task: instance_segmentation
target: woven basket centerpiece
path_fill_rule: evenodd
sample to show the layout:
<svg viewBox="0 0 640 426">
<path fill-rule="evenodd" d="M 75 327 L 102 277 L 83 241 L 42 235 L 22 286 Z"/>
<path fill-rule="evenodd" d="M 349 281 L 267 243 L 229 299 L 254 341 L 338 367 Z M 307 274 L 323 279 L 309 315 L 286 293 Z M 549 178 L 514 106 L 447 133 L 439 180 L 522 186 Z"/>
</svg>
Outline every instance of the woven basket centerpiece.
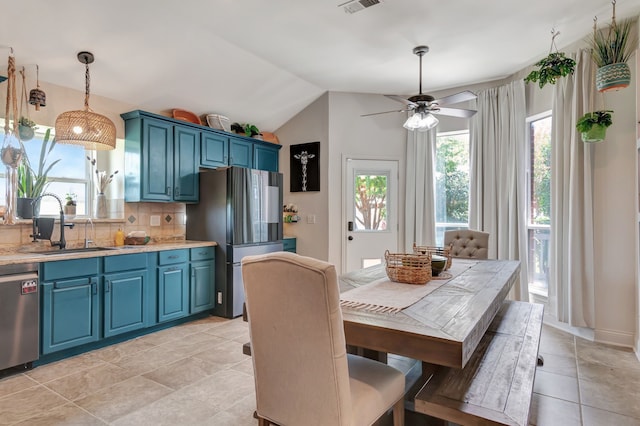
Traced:
<svg viewBox="0 0 640 426">
<path fill-rule="evenodd" d="M 386 270 L 387 276 L 391 281 L 412 284 L 425 284 L 430 281 L 432 277 L 431 262 L 431 254 L 397 253 L 391 253 L 385 250 Z"/>
<path fill-rule="evenodd" d="M 451 245 L 445 247 L 431 246 L 418 246 L 414 241 L 413 248 L 413 252 L 417 254 L 425 254 L 429 253 L 433 255 L 434 254 L 446 257 L 447 259 L 445 270 L 451 269 L 452 261 L 452 254 L 451 256 L 452 249 Z"/>
</svg>

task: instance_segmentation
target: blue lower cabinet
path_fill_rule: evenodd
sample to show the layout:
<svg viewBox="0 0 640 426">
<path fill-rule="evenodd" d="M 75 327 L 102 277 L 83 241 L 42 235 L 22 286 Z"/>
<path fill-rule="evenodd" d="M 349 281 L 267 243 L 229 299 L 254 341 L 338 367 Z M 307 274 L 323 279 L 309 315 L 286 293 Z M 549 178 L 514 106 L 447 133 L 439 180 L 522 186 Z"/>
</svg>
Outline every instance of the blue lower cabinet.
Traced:
<svg viewBox="0 0 640 426">
<path fill-rule="evenodd" d="M 99 339 L 99 309 L 98 284 L 96 276 L 42 283 L 42 309 L 41 336 L 42 340 L 41 351 L 46 354 L 96 341 Z"/>
<path fill-rule="evenodd" d="M 103 290 L 104 298 L 104 337 L 109 337 L 123 333 L 140 329 L 146 326 L 146 317 L 148 297 L 147 296 L 147 286 L 148 286 L 146 270 L 140 270 L 109 274 L 104 276 Z"/>
<path fill-rule="evenodd" d="M 192 262 L 190 268 L 191 268 L 190 299 L 190 313 L 196 313 L 208 310 L 213 309 L 214 305 L 214 290 L 215 286 L 214 267 L 214 260 L 207 261 Z"/>
<path fill-rule="evenodd" d="M 189 287 L 188 264 L 180 264 L 158 267 L 158 322 L 162 322 L 177 319 L 188 315 L 189 311 Z"/>
<path fill-rule="evenodd" d="M 296 238 L 288 237 L 290 238 L 283 238 L 283 251 L 287 251 L 289 252 L 296 253 L 297 251 L 297 245 Z"/>
</svg>

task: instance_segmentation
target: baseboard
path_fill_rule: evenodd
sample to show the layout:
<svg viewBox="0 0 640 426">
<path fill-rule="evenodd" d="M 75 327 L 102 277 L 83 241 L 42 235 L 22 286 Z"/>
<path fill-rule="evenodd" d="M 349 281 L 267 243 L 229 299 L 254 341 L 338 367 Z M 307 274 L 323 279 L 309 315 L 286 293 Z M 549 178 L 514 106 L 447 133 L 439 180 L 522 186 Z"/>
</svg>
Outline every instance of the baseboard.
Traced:
<svg viewBox="0 0 640 426">
<path fill-rule="evenodd" d="M 629 333 L 611 330 L 596 329 L 594 334 L 594 338 L 596 342 L 631 348 L 633 349 L 636 345 L 634 341 L 635 337 L 633 333 Z"/>
</svg>

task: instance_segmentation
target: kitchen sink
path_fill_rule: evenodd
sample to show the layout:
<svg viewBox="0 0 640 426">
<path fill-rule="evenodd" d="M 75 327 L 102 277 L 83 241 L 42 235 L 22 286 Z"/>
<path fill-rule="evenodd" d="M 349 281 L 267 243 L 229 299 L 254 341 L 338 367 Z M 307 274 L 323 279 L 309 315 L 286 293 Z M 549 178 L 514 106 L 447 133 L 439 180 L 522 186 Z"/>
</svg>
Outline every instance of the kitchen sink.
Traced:
<svg viewBox="0 0 640 426">
<path fill-rule="evenodd" d="M 37 252 L 37 254 L 46 255 L 60 255 L 78 253 L 92 252 L 110 250 L 117 250 L 117 247 L 89 247 L 87 248 L 77 248 L 71 249 L 55 250 L 51 250 L 47 251 Z"/>
</svg>

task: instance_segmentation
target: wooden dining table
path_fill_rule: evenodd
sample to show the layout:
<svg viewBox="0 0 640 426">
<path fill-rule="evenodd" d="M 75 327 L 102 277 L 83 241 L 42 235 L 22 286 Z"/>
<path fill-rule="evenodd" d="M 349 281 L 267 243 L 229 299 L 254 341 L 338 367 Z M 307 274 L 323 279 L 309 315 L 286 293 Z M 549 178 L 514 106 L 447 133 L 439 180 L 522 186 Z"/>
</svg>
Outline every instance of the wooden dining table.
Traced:
<svg viewBox="0 0 640 426">
<path fill-rule="evenodd" d="M 447 366 L 461 369 L 465 367 L 512 287 L 519 277 L 520 261 L 492 260 L 453 259 L 452 277 L 433 291 L 411 305 L 393 314 L 343 306 L 342 311 L 347 345 L 383 354 L 395 354 L 421 361 L 426 365 Z M 341 293 L 364 286 L 385 278 L 386 274 L 383 264 L 343 274 L 339 278 Z M 436 285 L 436 280 L 423 285 Z"/>
</svg>

